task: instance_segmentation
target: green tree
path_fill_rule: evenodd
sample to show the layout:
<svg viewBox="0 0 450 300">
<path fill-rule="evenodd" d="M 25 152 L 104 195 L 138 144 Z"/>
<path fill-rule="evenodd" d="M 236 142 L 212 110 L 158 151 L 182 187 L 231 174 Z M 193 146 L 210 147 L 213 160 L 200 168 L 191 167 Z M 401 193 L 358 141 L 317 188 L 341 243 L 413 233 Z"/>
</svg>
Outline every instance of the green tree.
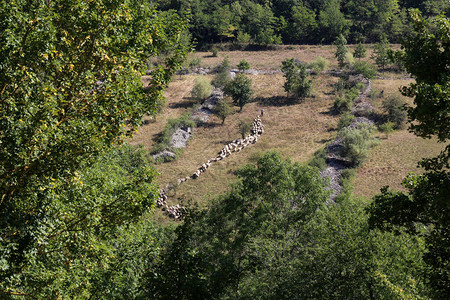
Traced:
<svg viewBox="0 0 450 300">
<path fill-rule="evenodd" d="M 98 159 L 109 152 L 111 148 L 133 134 L 145 114 L 152 114 L 163 99 L 163 91 L 185 57 L 187 46 L 179 42 L 188 25 L 183 15 L 156 12 L 150 4 L 132 0 L 110 2 L 58 1 L 21 1 L 5 2 L 0 5 L 0 45 L 2 53 L 0 60 L 0 254 L 0 292 L 2 296 L 15 293 L 40 298 L 73 297 L 88 293 L 90 282 L 88 273 L 92 264 L 100 264 L 104 254 L 100 240 L 113 234 L 117 226 L 133 222 L 145 211 L 153 206 L 156 190 L 153 171 L 139 167 L 135 171 L 121 170 L 114 160 L 112 166 L 101 166 Z M 147 71 L 145 62 L 152 56 L 159 56 L 159 63 L 151 68 L 152 78 L 147 89 L 142 86 L 141 75 Z M 74 272 L 69 271 L 70 265 L 74 266 Z M 99 257 L 94 254 L 99 249 Z"/>
<path fill-rule="evenodd" d="M 250 69 L 250 64 L 244 59 L 242 60 L 241 60 L 237 66 L 238 69 L 242 72 L 243 72 Z"/>
<path fill-rule="evenodd" d="M 251 79 L 242 74 L 238 74 L 233 80 L 229 82 L 225 89 L 225 93 L 231 96 L 235 105 L 240 107 L 240 112 L 244 106 L 251 101 L 251 97 L 253 93 L 251 86 L 252 82 Z"/>
<path fill-rule="evenodd" d="M 342 34 L 340 34 L 334 43 L 336 47 L 335 57 L 337 58 L 339 65 L 340 68 L 343 68 L 345 65 L 346 55 L 348 51 L 348 49 L 346 45 L 347 44 L 347 40 L 345 38 Z"/>
<path fill-rule="evenodd" d="M 375 45 L 374 50 L 372 57 L 375 61 L 379 68 L 384 69 L 385 69 L 389 62 L 389 51 L 390 49 L 388 41 L 386 37 L 384 37 L 381 41 Z"/>
<path fill-rule="evenodd" d="M 305 42 L 310 40 L 313 33 L 317 30 L 318 26 L 316 19 L 316 15 L 314 11 L 301 4 L 292 7 L 292 23 L 288 25 L 289 31 L 289 39 L 293 42 L 300 43 Z"/>
<path fill-rule="evenodd" d="M 346 33 L 348 28 L 348 21 L 346 20 L 344 15 L 341 11 L 341 0 L 326 0 L 324 6 L 321 8 L 319 16 L 319 25 L 321 29 L 322 41 L 327 42 L 332 42 L 335 37 Z"/>
<path fill-rule="evenodd" d="M 360 59 L 366 57 L 366 50 L 365 46 L 361 43 L 358 43 L 358 44 L 355 49 L 353 56 L 356 58 Z"/>
<path fill-rule="evenodd" d="M 374 129 L 373 125 L 364 124 L 360 124 L 357 128 L 345 128 L 340 131 L 338 135 L 342 140 L 342 148 L 340 152 L 341 155 L 349 159 L 352 165 L 357 166 L 361 164 L 367 157 L 369 148 L 375 145 L 377 142 L 372 136 Z"/>
<path fill-rule="evenodd" d="M 231 108 L 226 100 L 220 100 L 216 105 L 214 108 L 214 112 L 222 121 L 222 126 L 224 123 L 226 118 L 233 112 Z"/>
<path fill-rule="evenodd" d="M 424 255 L 423 259 L 427 266 L 426 273 L 432 297 L 437 299 L 446 297 L 450 292 L 448 283 L 449 273 L 450 242 L 449 235 L 449 213 L 448 196 L 450 192 L 449 156 L 450 148 L 448 144 L 444 151 L 437 157 L 421 161 L 420 165 L 425 168 L 425 173 L 421 175 L 410 175 L 402 182 L 409 192 L 396 192 L 384 187 L 379 195 L 375 196 L 372 204 L 368 210 L 371 214 L 370 221 L 372 227 L 398 231 L 406 230 L 412 234 L 425 237 L 427 251 Z M 427 20 L 423 19 L 418 11 L 411 11 L 411 17 L 414 27 L 414 35 L 403 43 L 405 53 L 404 57 L 406 70 L 415 76 L 417 82 L 402 88 L 403 94 L 414 98 L 415 106 L 408 109 L 410 128 L 416 135 L 427 138 L 434 135 L 442 142 L 446 142 L 450 136 L 449 125 L 449 71 L 446 65 L 450 51 L 449 47 L 450 25 L 448 18 L 441 16 Z"/>
<path fill-rule="evenodd" d="M 393 123 L 395 129 L 403 129 L 407 120 L 407 113 L 405 109 L 407 103 L 403 101 L 398 97 L 394 96 L 389 96 L 383 101 L 382 106 L 384 112 L 385 112 L 387 120 Z"/>
<path fill-rule="evenodd" d="M 216 88 L 220 88 L 223 89 L 230 82 L 231 78 L 230 74 L 231 68 L 229 61 L 227 57 L 225 57 L 222 62 L 218 67 L 217 69 L 217 73 L 214 78 L 213 77 L 212 83 Z"/>
<path fill-rule="evenodd" d="M 296 64 L 294 58 L 289 59 L 285 59 L 282 63 L 281 70 L 286 80 L 284 84 L 284 88 L 288 95 L 292 94 L 297 97 L 304 98 L 310 95 L 312 83 L 312 80 L 307 79 L 307 75 L 306 66 L 303 64 Z"/>
<path fill-rule="evenodd" d="M 248 133 L 249 133 L 252 128 L 252 122 L 246 119 L 240 119 L 238 122 L 237 126 L 238 132 L 241 134 L 242 138 L 243 140 Z"/>
</svg>

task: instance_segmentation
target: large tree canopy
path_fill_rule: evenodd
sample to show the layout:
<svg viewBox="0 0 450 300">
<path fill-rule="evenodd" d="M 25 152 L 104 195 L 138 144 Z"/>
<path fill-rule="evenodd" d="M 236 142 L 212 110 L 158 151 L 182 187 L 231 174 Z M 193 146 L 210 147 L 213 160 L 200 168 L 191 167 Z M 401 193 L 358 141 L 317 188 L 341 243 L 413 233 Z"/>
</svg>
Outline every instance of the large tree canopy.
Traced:
<svg viewBox="0 0 450 300">
<path fill-rule="evenodd" d="M 143 184 L 151 184 L 154 177 L 153 171 L 121 171 L 113 169 L 107 172 L 99 166 L 103 175 L 124 176 L 123 180 L 107 179 L 102 183 L 93 179 L 88 170 L 98 158 L 135 131 L 143 115 L 153 113 L 173 73 L 184 58 L 187 46 L 180 42 L 186 26 L 185 18 L 173 13 L 159 13 L 146 1 L 124 0 L 83 1 L 79 0 L 61 1 L 18 0 L 0 2 L 0 142 L 0 293 L 27 293 L 27 288 L 36 283 L 25 275 L 32 264 L 40 264 L 39 260 L 56 251 L 66 251 L 68 257 L 82 248 L 68 246 L 46 249 L 52 240 L 62 238 L 75 244 L 79 242 L 70 233 L 89 231 L 101 227 L 113 229 L 116 225 L 131 221 L 152 205 L 155 186 L 139 187 Z M 160 59 L 151 69 L 152 78 L 148 88 L 144 89 L 140 78 L 146 71 L 147 61 L 152 56 Z M 46 281 L 48 286 L 56 277 L 50 276 Z M 134 192 L 129 189 L 133 185 L 137 186 Z"/>
<path fill-rule="evenodd" d="M 450 253 L 449 224 L 450 205 L 449 201 L 450 189 L 449 158 L 450 144 L 445 149 L 438 157 L 424 160 L 420 163 L 427 171 L 422 175 L 410 175 L 403 182 L 409 193 L 388 191 L 387 187 L 382 189 L 382 194 L 376 196 L 369 210 L 371 214 L 370 221 L 373 227 L 400 230 L 406 228 L 409 232 L 426 236 L 427 251 L 423 258 L 428 267 L 427 274 L 433 298 L 444 298 L 448 296 L 450 287 L 449 283 L 450 273 L 449 261 Z M 414 98 L 415 106 L 408 108 L 408 115 L 411 123 L 410 128 L 416 135 L 426 138 L 437 137 L 440 142 L 447 142 L 450 137 L 450 72 L 448 64 L 450 57 L 450 24 L 448 18 L 441 16 L 428 20 L 423 19 L 418 11 L 412 11 L 411 15 L 415 31 L 414 35 L 403 44 L 405 67 L 416 78 L 416 82 L 402 89 L 403 94 Z"/>
</svg>

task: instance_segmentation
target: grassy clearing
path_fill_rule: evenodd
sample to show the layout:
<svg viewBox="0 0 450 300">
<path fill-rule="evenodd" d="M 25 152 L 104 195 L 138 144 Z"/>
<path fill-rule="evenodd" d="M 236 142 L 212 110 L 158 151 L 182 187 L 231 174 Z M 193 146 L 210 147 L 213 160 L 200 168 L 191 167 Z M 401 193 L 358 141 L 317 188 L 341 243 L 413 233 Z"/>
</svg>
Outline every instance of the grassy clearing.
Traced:
<svg viewBox="0 0 450 300">
<path fill-rule="evenodd" d="M 177 160 L 157 166 L 160 173 L 159 183 L 161 187 L 174 182 L 179 178 L 191 175 L 202 163 L 215 156 L 226 143 L 240 137 L 237 128 L 238 119 L 252 120 L 264 107 L 265 113 L 262 119 L 266 130 L 257 143 L 211 166 L 199 179 L 187 181 L 170 193 L 169 204 L 180 203 L 193 199 L 201 205 L 207 205 L 208 201 L 229 189 L 229 183 L 235 179 L 234 171 L 267 150 L 276 149 L 293 161 L 306 162 L 312 158 L 315 151 L 325 146 L 326 143 L 335 137 L 338 117 L 329 114 L 334 102 L 333 84 L 337 82 L 338 78 L 322 74 L 313 79 L 313 96 L 301 103 L 288 101 L 283 87 L 284 81 L 282 74 L 251 76 L 255 102 L 246 105 L 240 114 L 235 106 L 236 113 L 228 117 L 222 127 L 219 117 L 213 116 L 206 126 L 197 128 L 194 132 L 194 137 Z M 360 196 L 372 197 L 384 184 L 399 188 L 402 179 L 409 171 L 413 171 L 420 158 L 437 154 L 442 147 L 433 141 L 420 139 L 404 130 L 390 134 L 388 141 L 384 139 L 385 135 L 380 133 L 381 144 L 371 150 L 368 159 L 358 171 L 354 181 L 356 194 Z M 201 66 L 217 66 L 227 55 L 233 67 L 245 58 L 255 69 L 278 69 L 283 59 L 294 57 L 306 62 L 313 62 L 319 55 L 331 61 L 329 68 L 337 67 L 337 62 L 334 57 L 335 46 L 283 46 L 280 50 L 270 51 L 235 51 L 231 52 L 219 51 L 218 57 L 211 57 L 211 52 L 199 52 L 190 55 L 201 57 Z M 155 139 L 163 130 L 169 119 L 179 117 L 192 109 L 194 101 L 190 99 L 190 93 L 196 76 L 175 76 L 166 92 L 167 105 L 155 120 L 147 119 L 147 124 L 142 126 L 131 142 L 133 144 L 142 144 L 148 152 L 154 145 Z M 398 88 L 402 85 L 407 85 L 412 80 L 403 80 L 401 74 L 384 73 L 383 76 L 395 79 L 377 79 L 372 81 L 374 89 L 380 91 L 384 88 L 384 96 L 399 94 Z M 375 108 L 380 108 L 383 99 L 374 99 Z M 410 105 L 413 100 L 405 98 Z M 367 50 L 370 58 L 371 48 Z"/>
<path fill-rule="evenodd" d="M 380 145 L 370 150 L 369 156 L 361 167 L 357 171 L 354 181 L 354 193 L 358 196 L 370 198 L 379 193 L 381 187 L 388 185 L 392 188 L 403 190 L 401 183 L 403 179 L 409 172 L 413 171 L 419 174 L 420 170 L 417 167 L 417 162 L 423 158 L 436 156 L 445 146 L 442 144 L 438 144 L 436 140 L 422 139 L 405 130 L 395 132 L 389 136 L 389 139 L 382 139 Z"/>
</svg>

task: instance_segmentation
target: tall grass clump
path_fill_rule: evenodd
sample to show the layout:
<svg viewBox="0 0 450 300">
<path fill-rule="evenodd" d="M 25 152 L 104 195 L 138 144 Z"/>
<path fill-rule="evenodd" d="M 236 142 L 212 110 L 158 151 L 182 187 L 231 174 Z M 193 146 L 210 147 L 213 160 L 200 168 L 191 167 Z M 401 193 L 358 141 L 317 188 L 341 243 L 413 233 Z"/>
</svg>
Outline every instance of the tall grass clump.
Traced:
<svg viewBox="0 0 450 300">
<path fill-rule="evenodd" d="M 327 69 L 329 64 L 329 61 L 326 59 L 320 56 L 321 57 L 316 58 L 308 67 L 312 69 L 315 73 L 319 73 Z"/>
</svg>

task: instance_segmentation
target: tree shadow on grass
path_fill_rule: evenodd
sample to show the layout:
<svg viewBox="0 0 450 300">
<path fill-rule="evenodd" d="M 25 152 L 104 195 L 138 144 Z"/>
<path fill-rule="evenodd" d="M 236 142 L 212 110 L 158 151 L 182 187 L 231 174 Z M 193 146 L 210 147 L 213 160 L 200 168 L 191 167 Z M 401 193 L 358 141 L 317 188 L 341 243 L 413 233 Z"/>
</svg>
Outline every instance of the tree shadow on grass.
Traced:
<svg viewBox="0 0 450 300">
<path fill-rule="evenodd" d="M 296 98 L 292 98 L 281 96 L 274 96 L 272 97 L 259 97 L 255 98 L 255 102 L 257 102 L 262 105 L 267 106 L 289 106 L 293 105 L 298 104 L 302 101 Z"/>
<path fill-rule="evenodd" d="M 169 104 L 169 108 L 175 109 L 179 108 L 183 108 L 187 109 L 193 107 L 196 103 L 197 102 L 192 99 L 194 98 L 188 97 L 183 97 L 182 100 L 183 101 L 172 103 Z"/>
</svg>

